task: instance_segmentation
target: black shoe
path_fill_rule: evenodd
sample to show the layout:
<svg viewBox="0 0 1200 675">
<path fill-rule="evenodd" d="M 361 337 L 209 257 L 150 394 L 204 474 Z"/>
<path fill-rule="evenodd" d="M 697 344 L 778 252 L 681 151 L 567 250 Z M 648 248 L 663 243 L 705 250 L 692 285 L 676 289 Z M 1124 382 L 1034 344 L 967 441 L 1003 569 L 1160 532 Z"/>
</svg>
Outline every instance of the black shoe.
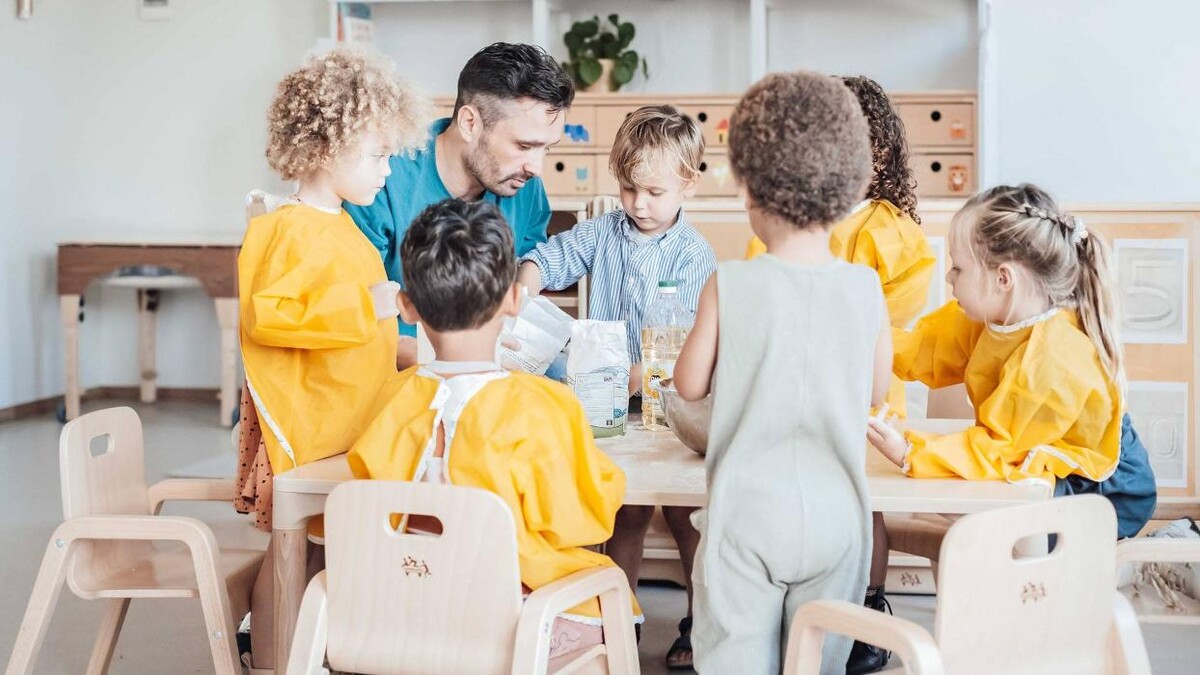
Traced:
<svg viewBox="0 0 1200 675">
<path fill-rule="evenodd" d="M 891 655 L 888 651 L 876 646 L 861 642 L 855 640 L 848 660 L 846 670 L 847 675 L 863 675 L 879 671 L 886 667 Z M 868 588 L 864 603 L 866 607 L 882 612 L 893 613 L 884 593 L 883 587 Z"/>
</svg>

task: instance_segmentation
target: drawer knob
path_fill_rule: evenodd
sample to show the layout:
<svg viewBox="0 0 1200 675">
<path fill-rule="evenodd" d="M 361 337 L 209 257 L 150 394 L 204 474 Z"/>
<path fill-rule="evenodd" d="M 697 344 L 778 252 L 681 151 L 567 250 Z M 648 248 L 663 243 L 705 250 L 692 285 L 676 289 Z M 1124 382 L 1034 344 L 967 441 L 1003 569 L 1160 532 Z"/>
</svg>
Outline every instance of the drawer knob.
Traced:
<svg viewBox="0 0 1200 675">
<path fill-rule="evenodd" d="M 708 118 L 707 113 L 702 111 L 697 114 L 697 120 L 701 123 L 705 123 Z"/>
<path fill-rule="evenodd" d="M 931 112 L 930 117 L 933 122 L 939 122 L 942 117 L 941 111 L 935 110 Z"/>
<path fill-rule="evenodd" d="M 555 166 L 555 170 L 558 172 L 563 172 L 565 169 L 565 165 L 564 163 L 560 161 L 561 162 L 556 162 Z"/>
<path fill-rule="evenodd" d="M 931 170 L 936 173 L 941 171 L 942 167 L 941 163 L 937 161 L 933 161 L 930 166 Z"/>
<path fill-rule="evenodd" d="M 700 172 L 706 172 L 708 167 L 707 168 L 707 163 L 702 161 L 698 167 Z"/>
</svg>

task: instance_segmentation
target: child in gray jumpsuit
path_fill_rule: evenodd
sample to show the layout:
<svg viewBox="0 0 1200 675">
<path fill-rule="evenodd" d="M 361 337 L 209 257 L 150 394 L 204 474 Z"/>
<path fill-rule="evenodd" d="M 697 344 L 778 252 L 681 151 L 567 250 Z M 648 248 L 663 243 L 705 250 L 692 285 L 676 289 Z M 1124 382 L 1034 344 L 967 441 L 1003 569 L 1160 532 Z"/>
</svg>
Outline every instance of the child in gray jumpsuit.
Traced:
<svg viewBox="0 0 1200 675">
<path fill-rule="evenodd" d="M 751 229 L 767 245 L 767 254 L 750 261 L 722 263 L 701 293 L 696 322 L 675 368 L 675 384 L 683 398 L 696 401 L 713 392 L 713 411 L 707 456 L 708 505 L 692 518 L 702 536 L 693 573 L 695 666 L 700 673 L 779 673 L 787 628 L 796 609 L 806 601 L 832 597 L 859 604 L 867 584 L 872 528 L 865 477 L 866 431 L 870 405 L 884 402 L 891 369 L 891 339 L 879 279 L 873 269 L 836 260 L 829 248 L 829 228 L 862 199 L 871 173 L 870 137 L 856 100 L 840 81 L 813 72 L 768 75 L 748 90 L 733 113 L 729 141 L 730 164 L 744 187 Z M 844 673 L 851 640 L 831 635 L 824 646 L 822 673 Z"/>
</svg>

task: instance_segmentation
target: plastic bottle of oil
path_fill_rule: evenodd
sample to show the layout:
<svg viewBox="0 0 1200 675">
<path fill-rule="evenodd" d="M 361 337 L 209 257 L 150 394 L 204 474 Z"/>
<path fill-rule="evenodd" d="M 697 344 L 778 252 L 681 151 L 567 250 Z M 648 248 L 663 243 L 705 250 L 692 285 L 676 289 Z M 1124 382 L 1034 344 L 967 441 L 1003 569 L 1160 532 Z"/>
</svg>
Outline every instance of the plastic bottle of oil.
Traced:
<svg viewBox="0 0 1200 675">
<path fill-rule="evenodd" d="M 663 408 L 662 396 L 652 384 L 660 380 L 672 378 L 675 364 L 688 333 L 692 327 L 695 313 L 682 304 L 678 295 L 678 282 L 666 280 L 658 283 L 658 296 L 650 305 L 643 320 L 641 345 L 642 355 L 642 387 L 643 395 L 642 418 L 645 428 L 653 430 L 668 429 Z"/>
</svg>

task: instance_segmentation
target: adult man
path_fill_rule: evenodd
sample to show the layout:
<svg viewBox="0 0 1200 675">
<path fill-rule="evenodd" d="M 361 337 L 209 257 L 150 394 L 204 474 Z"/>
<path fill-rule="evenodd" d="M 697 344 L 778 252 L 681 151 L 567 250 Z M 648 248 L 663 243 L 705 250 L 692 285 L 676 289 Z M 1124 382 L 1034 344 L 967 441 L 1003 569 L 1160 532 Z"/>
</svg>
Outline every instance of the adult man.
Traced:
<svg viewBox="0 0 1200 675">
<path fill-rule="evenodd" d="M 484 199 L 496 204 L 513 230 L 518 257 L 545 240 L 551 210 L 540 177 L 547 150 L 561 139 L 566 112 L 574 98 L 574 83 L 553 58 L 539 47 L 523 44 L 495 43 L 477 52 L 461 70 L 453 116 L 436 121 L 430 129 L 432 137 L 425 147 L 410 156 L 398 155 L 390 158 L 391 173 L 372 206 L 344 205 L 358 226 L 378 248 L 390 279 L 402 283 L 399 248 L 410 222 L 426 207 L 447 198 Z M 401 323 L 397 367 L 404 368 L 416 363 L 415 326 Z"/>
</svg>

